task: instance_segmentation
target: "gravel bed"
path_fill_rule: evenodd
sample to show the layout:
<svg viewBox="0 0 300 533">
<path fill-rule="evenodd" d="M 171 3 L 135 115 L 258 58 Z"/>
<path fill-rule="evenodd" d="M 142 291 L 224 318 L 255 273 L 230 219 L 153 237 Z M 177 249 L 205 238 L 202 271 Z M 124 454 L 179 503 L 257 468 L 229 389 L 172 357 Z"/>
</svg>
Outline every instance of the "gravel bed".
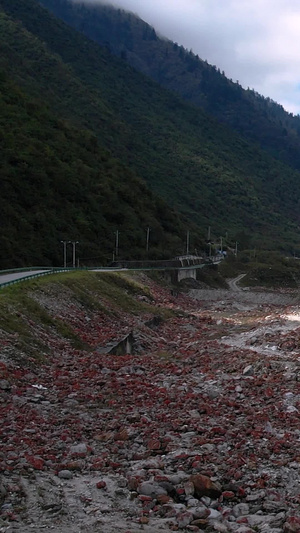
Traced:
<svg viewBox="0 0 300 533">
<path fill-rule="evenodd" d="M 299 421 L 300 399 L 300 329 L 298 319 L 297 297 L 291 293 L 274 294 L 261 292 L 193 290 L 187 295 L 172 296 L 171 292 L 148 280 L 152 298 L 158 308 L 165 307 L 176 311 L 173 317 L 164 321 L 123 313 L 89 312 L 70 298 L 69 304 L 63 294 L 35 294 L 35 298 L 53 315 L 66 321 L 93 349 L 77 350 L 49 329 L 40 329 L 38 335 L 50 349 L 47 360 L 35 367 L 30 357 L 12 357 L 16 338 L 1 331 L 0 372 L 0 532 L 31 531 L 126 533 L 172 531 L 247 533 L 255 532 L 286 533 L 300 532 L 300 432 Z M 132 331 L 134 339 L 133 352 L 119 355 L 103 353 L 100 348 Z"/>
</svg>

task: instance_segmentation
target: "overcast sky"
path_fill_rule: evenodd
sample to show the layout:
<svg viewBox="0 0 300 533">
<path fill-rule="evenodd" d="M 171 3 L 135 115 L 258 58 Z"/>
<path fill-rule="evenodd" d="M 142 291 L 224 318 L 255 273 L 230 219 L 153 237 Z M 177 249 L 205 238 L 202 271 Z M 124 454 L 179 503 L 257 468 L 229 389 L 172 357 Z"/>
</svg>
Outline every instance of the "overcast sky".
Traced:
<svg viewBox="0 0 300 533">
<path fill-rule="evenodd" d="M 238 80 L 243 87 L 249 87 L 283 105 L 285 109 L 295 114 L 300 113 L 300 0 L 115 0 L 111 1 L 94 0 L 94 2 L 112 3 L 117 6 L 134 12 L 155 28 L 158 33 L 184 46 L 224 71 L 227 77 Z"/>
</svg>

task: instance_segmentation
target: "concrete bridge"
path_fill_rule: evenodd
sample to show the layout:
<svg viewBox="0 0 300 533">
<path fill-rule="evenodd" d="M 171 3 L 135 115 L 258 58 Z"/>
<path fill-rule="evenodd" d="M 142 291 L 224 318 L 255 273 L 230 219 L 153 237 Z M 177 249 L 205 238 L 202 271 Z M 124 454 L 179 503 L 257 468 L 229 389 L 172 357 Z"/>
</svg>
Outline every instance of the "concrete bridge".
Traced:
<svg viewBox="0 0 300 533">
<path fill-rule="evenodd" d="M 165 278 L 175 283 L 177 283 L 184 279 L 192 278 L 193 279 L 197 279 L 197 270 L 211 264 L 219 262 L 219 258 L 211 257 L 213 258 L 205 258 L 201 256 L 191 255 L 181 255 L 183 256 L 178 256 L 171 260 L 149 261 L 151 260 L 133 261 L 116 261 L 112 263 L 112 267 L 116 268 L 132 270 L 156 270 L 163 271 Z"/>
</svg>

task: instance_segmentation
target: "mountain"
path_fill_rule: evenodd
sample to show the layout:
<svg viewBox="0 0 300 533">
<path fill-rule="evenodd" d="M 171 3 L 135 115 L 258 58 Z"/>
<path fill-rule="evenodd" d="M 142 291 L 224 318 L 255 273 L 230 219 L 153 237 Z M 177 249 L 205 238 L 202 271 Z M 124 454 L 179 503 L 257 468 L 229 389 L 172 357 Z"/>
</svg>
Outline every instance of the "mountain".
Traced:
<svg viewBox="0 0 300 533">
<path fill-rule="evenodd" d="M 283 107 L 269 98 L 265 98 L 252 89 L 244 90 L 239 83 L 227 78 L 217 67 L 209 64 L 191 51 L 187 51 L 184 47 L 164 38 L 159 37 L 154 29 L 134 14 L 118 9 L 106 4 L 88 3 L 66 0 L 40 0 L 40 2 L 67 23 L 91 39 L 107 48 L 130 63 L 133 67 L 142 72 L 166 88 L 175 92 L 189 102 L 200 107 L 222 123 L 228 125 L 245 138 L 265 149 L 273 156 L 299 170 L 300 166 L 300 117 L 286 112 Z"/>
<path fill-rule="evenodd" d="M 186 230 L 177 215 L 160 199 L 155 197 L 138 177 L 101 147 L 96 137 L 86 130 L 78 130 L 55 116 L 46 108 L 22 92 L 2 71 L 0 75 L 0 118 L 1 160 L 0 164 L 1 180 L 0 214 L 1 232 L 0 238 L 1 268 L 29 265 L 61 265 L 63 256 L 61 240 L 79 240 L 77 248 L 81 264 L 103 264 L 112 259 L 115 243 L 115 231 L 120 227 L 119 248 L 120 253 L 132 258 L 142 257 L 146 246 L 146 229 L 151 226 L 151 250 L 156 256 L 164 257 L 164 249 L 177 254 L 182 251 L 181 238 Z"/>
<path fill-rule="evenodd" d="M 244 245 L 293 251 L 298 243 L 300 176 L 298 171 L 285 163 L 277 160 L 255 143 L 250 142 L 197 107 L 164 88 L 111 53 L 107 46 L 102 47 L 61 21 L 34 0 L 0 0 L 0 67 L 3 90 L 1 94 L 3 115 L 1 141 L 5 149 L 1 174 L 7 176 L 4 195 L 1 200 L 3 237 L 3 264 L 27 264 L 40 261 L 49 264 L 60 261 L 59 239 L 78 239 L 82 248 L 81 257 L 88 259 L 112 256 L 114 231 L 121 229 L 122 256 L 128 258 L 145 256 L 145 234 L 147 226 L 151 228 L 151 257 L 166 256 L 183 252 L 186 229 L 191 229 L 191 249 L 202 247 L 209 225 L 215 237 L 228 235 L 228 243 L 243 238 Z M 8 107 L 10 93 L 13 103 Z"/>
</svg>

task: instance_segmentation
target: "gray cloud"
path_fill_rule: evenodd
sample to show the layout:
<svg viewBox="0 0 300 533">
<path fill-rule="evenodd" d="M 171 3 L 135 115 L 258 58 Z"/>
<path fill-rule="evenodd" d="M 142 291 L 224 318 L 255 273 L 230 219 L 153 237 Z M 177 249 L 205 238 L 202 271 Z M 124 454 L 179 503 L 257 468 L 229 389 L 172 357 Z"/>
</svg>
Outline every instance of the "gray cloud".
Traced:
<svg viewBox="0 0 300 533">
<path fill-rule="evenodd" d="M 249 87 L 283 105 L 287 110 L 296 114 L 300 112 L 300 0 L 126 0 L 116 0 L 112 2 L 100 0 L 92 0 L 95 2 L 110 3 L 135 13 L 155 28 L 158 33 L 182 45 L 223 70 L 228 77 L 239 81 L 245 88 Z"/>
</svg>

